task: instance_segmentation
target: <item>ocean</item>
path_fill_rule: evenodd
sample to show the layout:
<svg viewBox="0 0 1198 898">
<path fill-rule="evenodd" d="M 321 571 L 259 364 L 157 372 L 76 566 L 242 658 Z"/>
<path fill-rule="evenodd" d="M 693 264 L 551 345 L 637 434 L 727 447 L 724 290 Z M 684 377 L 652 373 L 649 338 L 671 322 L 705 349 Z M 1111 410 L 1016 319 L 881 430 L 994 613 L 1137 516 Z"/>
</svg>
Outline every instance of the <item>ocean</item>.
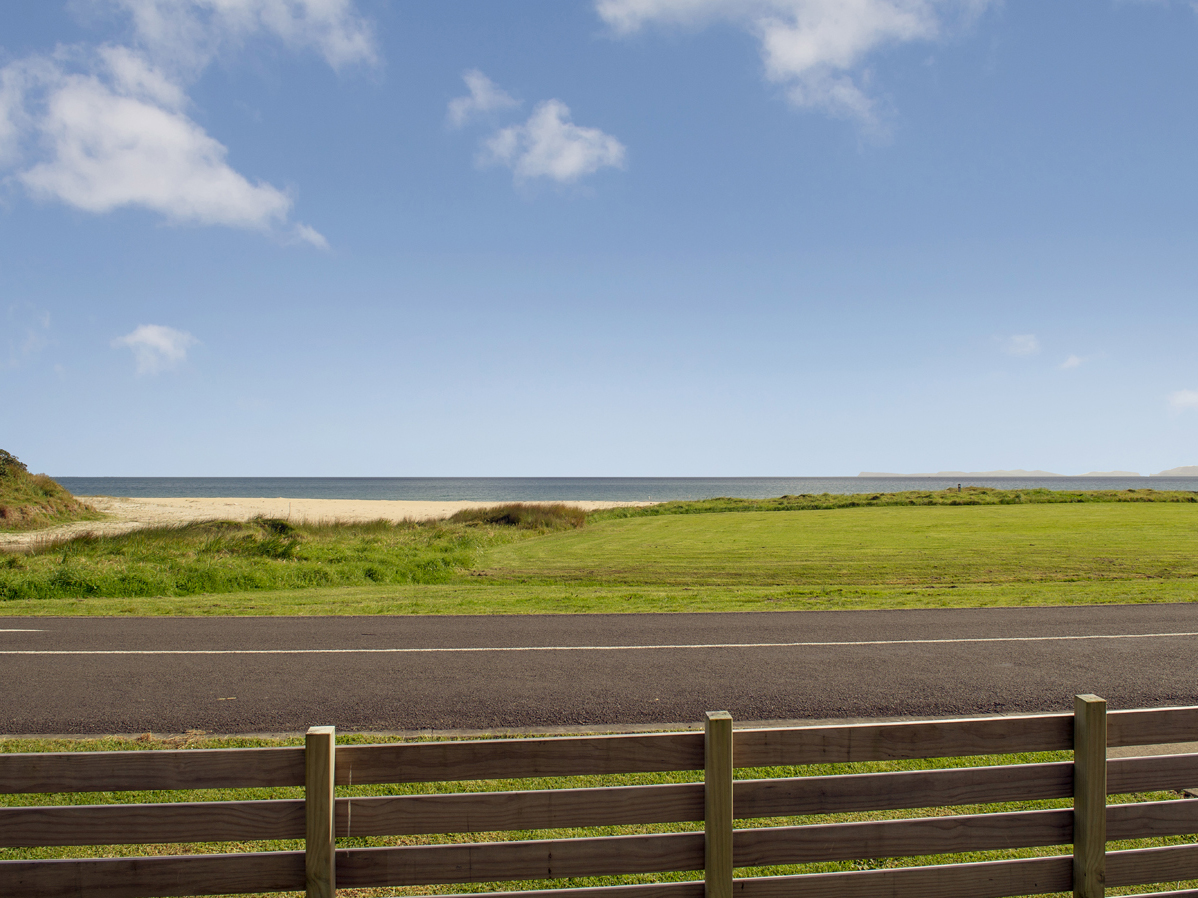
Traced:
<svg viewBox="0 0 1198 898">
<path fill-rule="evenodd" d="M 875 477 L 558 477 L 460 477 L 357 477 L 63 477 L 54 478 L 73 494 L 83 496 L 293 498 L 451 501 L 462 500 L 489 502 L 561 500 L 651 501 L 690 500 L 719 497 L 766 498 L 788 495 L 831 493 L 839 494 L 894 492 L 919 489 L 938 490 L 963 484 L 1005 489 L 1098 490 L 1148 489 L 1198 491 L 1198 477 L 921 477 L 917 478 Z"/>
</svg>

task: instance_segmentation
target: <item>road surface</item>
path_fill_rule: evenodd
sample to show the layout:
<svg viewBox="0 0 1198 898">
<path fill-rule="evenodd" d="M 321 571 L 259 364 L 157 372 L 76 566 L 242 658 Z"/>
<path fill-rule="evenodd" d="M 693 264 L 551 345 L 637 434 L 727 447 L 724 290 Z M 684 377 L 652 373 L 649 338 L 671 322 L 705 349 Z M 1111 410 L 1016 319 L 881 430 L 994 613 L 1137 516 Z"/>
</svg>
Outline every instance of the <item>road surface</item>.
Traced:
<svg viewBox="0 0 1198 898">
<path fill-rule="evenodd" d="M 1198 604 L 1162 605 L 731 614 L 276 618 L 0 618 L 0 733 L 40 734 L 297 732 L 321 723 L 344 730 L 525 729 L 698 722 L 705 710 L 729 710 L 738 721 L 751 721 L 1069 710 L 1075 692 L 1096 692 L 1117 708 L 1198 703 Z"/>
</svg>

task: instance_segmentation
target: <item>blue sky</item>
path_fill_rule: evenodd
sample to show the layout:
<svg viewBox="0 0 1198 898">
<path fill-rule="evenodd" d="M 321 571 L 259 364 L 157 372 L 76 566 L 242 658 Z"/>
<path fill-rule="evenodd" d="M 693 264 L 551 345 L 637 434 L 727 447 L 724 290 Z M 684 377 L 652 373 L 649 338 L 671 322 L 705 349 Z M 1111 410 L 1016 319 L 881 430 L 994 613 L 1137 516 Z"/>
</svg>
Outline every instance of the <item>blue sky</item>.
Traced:
<svg viewBox="0 0 1198 898">
<path fill-rule="evenodd" d="M 0 8 L 0 447 L 55 475 L 592 476 L 850 475 L 859 472 L 1039 468 L 1070 474 L 1118 469 L 1148 473 L 1198 462 L 1198 251 L 1198 13 L 1190 2 L 958 0 L 355 0 L 58 0 Z"/>
</svg>

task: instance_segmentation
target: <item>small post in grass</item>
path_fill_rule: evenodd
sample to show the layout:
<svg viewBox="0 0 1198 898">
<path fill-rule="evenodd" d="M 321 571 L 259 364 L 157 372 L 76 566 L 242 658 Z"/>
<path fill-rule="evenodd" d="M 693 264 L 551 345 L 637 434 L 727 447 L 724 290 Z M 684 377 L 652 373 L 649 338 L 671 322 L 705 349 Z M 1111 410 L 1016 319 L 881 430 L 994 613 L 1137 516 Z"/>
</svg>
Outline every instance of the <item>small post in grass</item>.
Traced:
<svg viewBox="0 0 1198 898">
<path fill-rule="evenodd" d="M 307 898 L 335 898 L 335 845 L 334 810 L 335 726 L 315 726 L 307 730 L 305 746 L 306 788 L 306 838 L 305 857 Z"/>
<path fill-rule="evenodd" d="M 1105 894 L 1106 811 L 1107 791 L 1107 724 L 1105 700 L 1096 695 L 1075 695 L 1074 742 L 1074 760 L 1073 893 L 1076 898 L 1102 898 Z"/>
<path fill-rule="evenodd" d="M 733 874 L 733 741 L 732 717 L 726 710 L 706 713 L 705 739 L 705 898 L 732 898 Z"/>
</svg>

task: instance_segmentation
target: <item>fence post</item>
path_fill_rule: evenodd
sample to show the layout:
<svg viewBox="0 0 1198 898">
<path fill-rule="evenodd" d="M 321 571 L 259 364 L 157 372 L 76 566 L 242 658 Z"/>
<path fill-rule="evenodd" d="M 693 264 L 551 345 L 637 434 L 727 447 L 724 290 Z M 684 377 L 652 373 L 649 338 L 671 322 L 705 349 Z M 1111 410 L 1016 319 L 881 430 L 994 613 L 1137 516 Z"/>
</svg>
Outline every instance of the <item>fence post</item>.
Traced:
<svg viewBox="0 0 1198 898">
<path fill-rule="evenodd" d="M 1074 752 L 1073 895 L 1077 898 L 1102 898 L 1105 893 L 1106 812 L 1107 796 L 1107 724 L 1105 700 L 1096 695 L 1075 695 Z"/>
<path fill-rule="evenodd" d="M 335 759 L 335 726 L 317 726 L 308 729 L 305 742 L 306 789 L 305 795 L 306 829 L 305 863 L 306 871 L 306 898 L 335 898 L 335 878 L 334 781 Z"/>
<path fill-rule="evenodd" d="M 706 712 L 705 733 L 705 778 L 704 783 L 705 805 L 705 898 L 732 898 L 733 848 L 733 732 L 731 715 L 727 711 Z"/>
</svg>

